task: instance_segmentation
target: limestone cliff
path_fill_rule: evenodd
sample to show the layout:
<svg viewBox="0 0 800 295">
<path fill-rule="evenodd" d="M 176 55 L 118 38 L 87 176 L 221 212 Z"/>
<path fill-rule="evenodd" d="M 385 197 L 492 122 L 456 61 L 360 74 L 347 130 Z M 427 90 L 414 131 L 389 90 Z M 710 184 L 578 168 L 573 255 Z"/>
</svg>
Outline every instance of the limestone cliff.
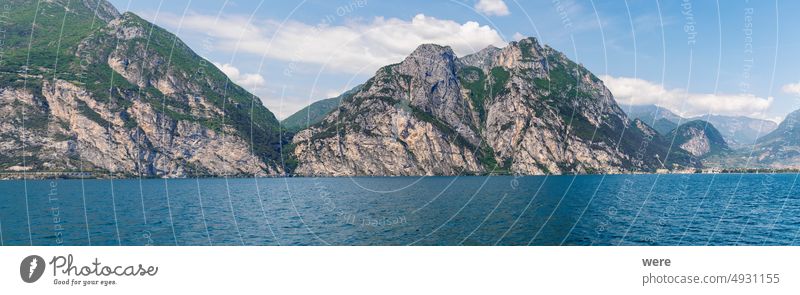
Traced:
<svg viewBox="0 0 800 295">
<path fill-rule="evenodd" d="M 667 138 L 674 141 L 673 145 L 678 147 L 688 152 L 696 157 L 703 157 L 728 152 L 731 150 L 720 132 L 716 129 L 714 125 L 708 122 L 700 120 L 694 120 L 686 123 L 682 124 L 668 134 Z"/>
<path fill-rule="evenodd" d="M 357 93 L 347 99 L 320 123 L 300 132 L 293 140 L 298 164 L 297 173 L 303 175 L 404 175 L 433 174 L 516 173 L 522 174 L 615 173 L 630 171 L 653 171 L 661 167 L 673 168 L 700 165 L 680 149 L 670 150 L 665 139 L 644 123 L 634 124 L 616 104 L 611 94 L 598 78 L 560 53 L 530 38 L 511 43 L 505 48 L 490 47 L 475 54 L 459 59 L 450 48 L 431 44 L 422 45 L 401 63 L 381 68 Z"/>
<path fill-rule="evenodd" d="M 38 6 L 37 29 L 30 33 L 31 22 L 37 9 L 35 1 L 15 1 L 13 8 L 17 12 L 8 28 L 11 33 L 26 37 L 9 41 L 9 55 L 13 57 L 30 54 L 31 58 L 26 65 L 11 63 L 3 64 L 0 94 L 0 170 L 55 171 L 92 171 L 137 176 L 183 177 L 190 175 L 278 175 L 284 173 L 280 160 L 280 133 L 277 120 L 261 103 L 259 99 L 233 83 L 220 71 L 195 53 L 175 36 L 131 13 L 119 14 L 107 1 L 47 1 Z M 56 34 L 65 14 L 71 28 L 67 34 Z M 32 45 L 24 40 L 37 40 Z"/>
</svg>

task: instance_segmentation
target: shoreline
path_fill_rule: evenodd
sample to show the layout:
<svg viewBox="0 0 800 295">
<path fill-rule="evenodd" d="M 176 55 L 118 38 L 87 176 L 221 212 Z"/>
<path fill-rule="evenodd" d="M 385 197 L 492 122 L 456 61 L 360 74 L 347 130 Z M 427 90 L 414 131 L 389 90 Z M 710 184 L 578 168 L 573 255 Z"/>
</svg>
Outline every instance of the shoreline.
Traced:
<svg viewBox="0 0 800 295">
<path fill-rule="evenodd" d="M 748 169 L 746 170 L 727 170 L 712 172 L 697 171 L 693 172 L 678 171 L 660 172 L 638 172 L 605 174 L 599 173 L 564 174 L 526 174 L 522 175 L 508 174 L 473 174 L 451 175 L 354 175 L 344 176 L 322 175 L 284 175 L 266 176 L 244 175 L 189 175 L 182 177 L 139 176 L 126 174 L 118 175 L 113 175 L 106 173 L 80 172 L 0 172 L 0 181 L 31 180 L 136 180 L 165 179 L 169 180 L 190 179 L 242 179 L 293 178 L 387 178 L 410 177 L 507 177 L 539 177 L 562 176 L 598 176 L 605 175 L 609 176 L 620 175 L 682 175 L 701 174 L 705 175 L 724 174 L 800 174 L 800 169 L 776 169 L 772 170 L 762 169 Z"/>
</svg>

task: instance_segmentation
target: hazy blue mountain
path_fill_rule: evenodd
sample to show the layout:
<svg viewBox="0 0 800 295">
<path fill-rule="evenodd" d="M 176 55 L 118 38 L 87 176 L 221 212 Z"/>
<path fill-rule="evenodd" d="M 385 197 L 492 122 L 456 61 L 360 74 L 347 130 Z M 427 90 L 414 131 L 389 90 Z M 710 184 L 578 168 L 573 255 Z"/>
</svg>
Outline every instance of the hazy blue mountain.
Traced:
<svg viewBox="0 0 800 295">
<path fill-rule="evenodd" d="M 710 122 L 716 127 L 732 148 L 743 148 L 752 146 L 756 142 L 759 137 L 764 136 L 775 130 L 779 125 L 772 121 L 739 116 L 705 115 L 692 118 L 690 120 L 704 120 Z"/>
<path fill-rule="evenodd" d="M 788 115 L 772 132 L 760 138 L 752 150 L 752 157 L 747 162 L 751 163 L 751 166 L 764 166 L 774 168 L 800 168 L 800 110 L 796 110 Z M 743 151 L 741 156 L 751 155 L 749 149 L 747 152 Z"/>
<path fill-rule="evenodd" d="M 667 134 L 678 126 L 679 122 L 685 122 L 686 120 L 677 115 L 665 108 L 654 105 L 629 105 L 620 107 L 632 118 L 637 118 L 651 126 L 661 134 L 665 135 Z"/>
<path fill-rule="evenodd" d="M 638 118 L 650 125 L 660 133 L 666 135 L 680 124 L 690 121 L 697 120 L 703 120 L 713 124 L 726 141 L 731 148 L 745 148 L 753 145 L 760 136 L 764 136 L 777 128 L 777 124 L 773 121 L 752 118 L 743 116 L 707 115 L 684 118 L 665 108 L 654 105 L 638 105 L 634 106 L 622 106 L 622 109 L 627 112 L 630 117 L 634 118 Z"/>
<path fill-rule="evenodd" d="M 307 106 L 281 121 L 282 126 L 289 131 L 295 132 L 304 129 L 321 121 L 327 115 L 339 106 L 342 99 L 355 93 L 361 89 L 362 85 L 359 85 L 351 89 L 336 97 L 321 100 L 313 103 Z"/>
</svg>

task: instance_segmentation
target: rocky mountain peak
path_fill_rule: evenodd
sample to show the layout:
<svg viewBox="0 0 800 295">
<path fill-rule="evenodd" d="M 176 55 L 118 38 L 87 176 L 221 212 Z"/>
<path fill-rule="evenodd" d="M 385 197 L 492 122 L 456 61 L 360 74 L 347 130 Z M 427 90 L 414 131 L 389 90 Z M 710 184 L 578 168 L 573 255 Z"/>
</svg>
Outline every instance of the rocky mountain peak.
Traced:
<svg viewBox="0 0 800 295">
<path fill-rule="evenodd" d="M 468 55 L 462 58 L 461 61 L 464 66 L 480 68 L 485 73 L 491 72 L 493 68 L 500 67 L 507 70 L 515 70 L 525 72 L 522 74 L 531 78 L 545 78 L 549 70 L 549 63 L 553 62 L 551 58 L 556 57 L 560 60 L 566 58 L 560 55 L 549 56 L 551 51 L 556 51 L 541 46 L 536 38 L 531 37 L 517 41 L 513 41 L 503 48 L 498 48 L 490 46 L 474 54 Z"/>
<path fill-rule="evenodd" d="M 405 93 L 406 99 L 410 100 L 410 105 L 423 112 L 428 113 L 451 126 L 470 142 L 477 143 L 479 138 L 472 128 L 472 119 L 471 108 L 461 92 L 461 85 L 458 77 L 459 61 L 452 49 L 448 46 L 443 46 L 432 44 L 422 44 L 401 63 L 390 70 L 379 71 L 378 80 L 396 80 L 398 85 L 391 85 L 392 90 L 402 89 L 401 93 Z"/>
<path fill-rule="evenodd" d="M 450 46 L 442 46 L 434 44 L 422 44 L 415 49 L 404 61 L 400 63 L 399 68 L 402 72 L 404 70 L 407 72 L 421 70 L 425 72 L 427 76 L 441 77 L 443 75 L 455 75 L 457 67 L 457 57 Z"/>
<path fill-rule="evenodd" d="M 544 49 L 535 38 L 532 37 L 512 42 L 497 55 L 496 60 L 497 64 L 509 68 L 531 68 L 536 66 L 536 62 L 543 60 L 547 57 Z"/>
<path fill-rule="evenodd" d="M 696 157 L 704 157 L 722 152 L 731 151 L 720 132 L 709 122 L 701 120 L 693 120 L 679 126 L 668 134 L 668 139 L 673 139 L 675 145 L 688 152 Z"/>
<path fill-rule="evenodd" d="M 473 54 L 468 55 L 461 58 L 460 59 L 463 65 L 477 67 L 483 69 L 488 69 L 492 66 L 494 62 L 494 58 L 501 49 L 496 47 L 492 45 L 490 45 L 485 48 Z"/>
<path fill-rule="evenodd" d="M 518 41 L 513 41 L 509 44 L 509 48 L 519 49 L 521 51 L 525 54 L 529 54 L 534 55 L 539 54 L 544 51 L 544 48 L 535 37 L 528 37 L 522 39 Z"/>
<path fill-rule="evenodd" d="M 120 13 L 112 4 L 105 0 L 81 0 L 84 6 L 92 10 L 96 16 L 104 22 L 108 22 L 112 20 L 120 17 Z"/>
<path fill-rule="evenodd" d="M 444 46 L 436 44 L 430 43 L 425 43 L 427 44 L 422 44 L 417 47 L 407 58 L 414 58 L 430 56 L 434 55 L 443 54 L 453 56 L 455 56 L 451 47 L 449 46 Z"/>
<path fill-rule="evenodd" d="M 307 175 L 406 175 L 472 173 L 560 174 L 567 173 L 617 173 L 629 170 L 654 170 L 663 166 L 653 155 L 660 154 L 669 168 L 697 166 L 682 149 L 671 150 L 662 136 L 640 121 L 631 129 L 630 121 L 616 104 L 611 94 L 601 81 L 582 66 L 571 61 L 564 55 L 548 47 L 542 47 L 534 37 L 514 42 L 503 48 L 488 47 L 474 54 L 458 59 L 449 47 L 430 44 L 421 45 L 401 63 L 383 67 L 351 98 L 347 98 L 320 123 L 301 131 L 293 139 L 298 165 L 296 173 Z"/>
<path fill-rule="evenodd" d="M 119 17 L 109 22 L 108 28 L 114 32 L 115 37 L 121 40 L 131 40 L 135 38 L 140 38 L 145 36 L 146 29 L 141 18 L 130 12 L 127 12 Z"/>
</svg>

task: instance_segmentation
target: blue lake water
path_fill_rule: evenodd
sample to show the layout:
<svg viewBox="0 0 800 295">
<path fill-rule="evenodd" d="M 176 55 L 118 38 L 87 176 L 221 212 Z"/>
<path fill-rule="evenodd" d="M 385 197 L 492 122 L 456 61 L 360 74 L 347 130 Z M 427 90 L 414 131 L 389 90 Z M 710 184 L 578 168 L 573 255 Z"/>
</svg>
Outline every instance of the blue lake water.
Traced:
<svg viewBox="0 0 800 295">
<path fill-rule="evenodd" d="M 729 174 L 693 175 L 646 175 L 499 177 L 403 177 L 216 179 L 42 180 L 0 181 L 0 239 L 4 245 L 412 245 L 795 245 L 800 227 L 800 196 L 794 187 L 797 174 Z"/>
</svg>

